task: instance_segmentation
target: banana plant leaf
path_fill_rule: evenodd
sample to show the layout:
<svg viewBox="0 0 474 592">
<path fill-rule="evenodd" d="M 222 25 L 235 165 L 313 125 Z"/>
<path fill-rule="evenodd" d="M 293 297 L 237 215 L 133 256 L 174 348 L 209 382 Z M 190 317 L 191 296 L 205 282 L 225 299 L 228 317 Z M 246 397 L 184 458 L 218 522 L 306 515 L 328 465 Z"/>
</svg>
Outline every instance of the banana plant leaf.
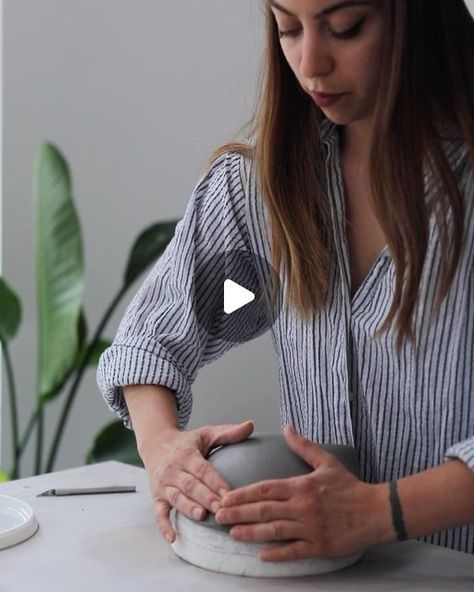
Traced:
<svg viewBox="0 0 474 592">
<path fill-rule="evenodd" d="M 79 368 L 82 364 L 87 351 L 90 346 L 87 339 L 88 335 L 87 321 L 83 310 L 81 312 L 79 319 L 78 335 L 79 337 L 79 351 L 77 361 L 75 368 Z M 89 358 L 87 361 L 87 366 L 92 367 L 97 365 L 101 354 L 111 345 L 111 341 L 106 339 L 100 338 L 94 345 L 93 349 L 89 354 Z"/>
<path fill-rule="evenodd" d="M 91 355 L 88 361 L 88 366 L 97 366 L 99 361 L 100 357 L 105 350 L 112 345 L 112 341 L 105 339 L 100 339 L 95 345 L 91 353 Z"/>
<path fill-rule="evenodd" d="M 104 427 L 94 440 L 93 446 L 86 458 L 86 462 L 89 464 L 107 461 L 114 460 L 142 467 L 144 466 L 138 454 L 134 432 L 124 427 L 121 421 L 116 420 Z"/>
<path fill-rule="evenodd" d="M 0 277 L 0 342 L 7 343 L 16 336 L 21 321 L 21 304 L 20 300 L 13 290 L 8 285 L 4 279 Z"/>
<path fill-rule="evenodd" d="M 72 197 L 70 176 L 66 161 L 53 145 L 46 143 L 39 148 L 35 161 L 34 191 L 36 222 L 37 288 L 38 308 L 38 349 L 39 395 L 42 400 L 47 400 L 55 397 L 75 366 L 79 351 L 79 320 L 81 312 L 84 287 L 84 275 L 83 252 L 80 225 Z"/>
<path fill-rule="evenodd" d="M 124 288 L 129 287 L 142 272 L 162 254 L 173 237 L 178 220 L 174 220 L 155 224 L 143 231 L 138 237 L 132 247 L 124 276 Z"/>
<path fill-rule="evenodd" d="M 78 349 L 81 354 L 86 346 L 88 333 L 88 329 L 87 322 L 84 310 L 81 308 L 78 320 Z"/>
</svg>

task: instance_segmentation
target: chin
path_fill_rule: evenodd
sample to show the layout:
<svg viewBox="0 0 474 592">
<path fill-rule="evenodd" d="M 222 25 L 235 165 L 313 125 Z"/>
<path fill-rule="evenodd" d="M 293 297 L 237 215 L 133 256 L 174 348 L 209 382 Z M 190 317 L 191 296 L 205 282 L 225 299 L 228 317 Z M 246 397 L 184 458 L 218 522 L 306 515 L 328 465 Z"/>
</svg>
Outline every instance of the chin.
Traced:
<svg viewBox="0 0 474 592">
<path fill-rule="evenodd" d="M 347 125 L 353 121 L 353 119 L 344 115 L 344 114 L 337 113 L 329 110 L 325 111 L 326 110 L 321 110 L 325 117 L 333 123 L 339 125 L 343 126 Z"/>
<path fill-rule="evenodd" d="M 345 114 L 340 111 L 329 109 L 325 110 L 321 109 L 326 118 L 335 124 L 342 126 L 347 126 L 353 124 L 357 122 L 361 122 L 370 119 L 370 115 L 365 114 L 351 114 L 345 113 Z"/>
</svg>

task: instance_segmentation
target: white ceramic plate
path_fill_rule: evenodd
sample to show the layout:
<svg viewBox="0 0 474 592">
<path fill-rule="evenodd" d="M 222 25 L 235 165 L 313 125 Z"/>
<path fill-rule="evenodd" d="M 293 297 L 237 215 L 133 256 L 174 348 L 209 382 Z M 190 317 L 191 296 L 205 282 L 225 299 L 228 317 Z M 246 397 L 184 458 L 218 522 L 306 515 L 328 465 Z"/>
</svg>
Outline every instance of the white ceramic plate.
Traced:
<svg viewBox="0 0 474 592">
<path fill-rule="evenodd" d="M 23 501 L 6 495 L 0 495 L 0 549 L 15 545 L 27 539 L 36 533 L 39 526 L 33 511 L 30 505 Z"/>
</svg>

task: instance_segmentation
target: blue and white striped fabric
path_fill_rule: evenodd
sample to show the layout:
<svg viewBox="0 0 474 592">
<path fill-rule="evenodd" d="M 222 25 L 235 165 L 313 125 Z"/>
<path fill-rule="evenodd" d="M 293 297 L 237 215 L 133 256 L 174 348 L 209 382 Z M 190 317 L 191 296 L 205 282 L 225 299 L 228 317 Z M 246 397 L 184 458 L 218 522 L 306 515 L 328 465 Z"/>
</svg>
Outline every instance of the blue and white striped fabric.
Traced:
<svg viewBox="0 0 474 592">
<path fill-rule="evenodd" d="M 344 199 L 337 126 L 325 120 L 322 128 L 337 255 L 332 266 L 327 306 L 304 323 L 295 310 L 283 311 L 270 329 L 279 367 L 281 426 L 290 423 L 305 437 L 315 442 L 352 444 L 358 451 L 363 480 L 370 482 L 383 482 L 420 472 L 454 456 L 461 459 L 474 471 L 474 174 L 466 145 L 457 139 L 444 142 L 446 153 L 466 199 L 466 241 L 464 253 L 453 284 L 438 316 L 430 324 L 430 312 L 439 276 L 440 248 L 436 227 L 432 223 L 426 263 L 420 287 L 420 302 L 414 319 L 419 344 L 405 343 L 400 355 L 396 352 L 394 331 L 389 331 L 374 341 L 373 332 L 388 314 L 396 276 L 388 248 L 384 249 L 356 293 L 351 298 L 348 250 L 344 227 Z M 197 185 L 173 239 L 133 299 L 121 323 L 112 346 L 102 354 L 98 370 L 98 385 L 109 407 L 131 427 L 121 387 L 130 384 L 161 384 L 175 392 L 181 428 L 186 426 L 192 410 L 192 386 L 199 368 L 221 356 L 238 342 L 218 338 L 219 330 L 209 335 L 197 321 L 193 305 L 215 311 L 216 295 L 221 295 L 220 279 L 204 272 L 204 263 L 209 257 L 231 250 L 249 251 L 255 266 L 245 271 L 261 280 L 266 272 L 261 267 L 261 258 L 271 261 L 267 214 L 259 192 L 253 167 L 248 160 L 234 153 L 221 156 Z M 474 554 L 474 525 L 466 526 L 425 536 L 421 540 Z M 282 276 L 279 297 L 282 302 L 286 279 Z M 266 329 L 256 325 L 254 338 Z M 212 321 L 217 326 L 223 317 L 217 314 Z"/>
</svg>

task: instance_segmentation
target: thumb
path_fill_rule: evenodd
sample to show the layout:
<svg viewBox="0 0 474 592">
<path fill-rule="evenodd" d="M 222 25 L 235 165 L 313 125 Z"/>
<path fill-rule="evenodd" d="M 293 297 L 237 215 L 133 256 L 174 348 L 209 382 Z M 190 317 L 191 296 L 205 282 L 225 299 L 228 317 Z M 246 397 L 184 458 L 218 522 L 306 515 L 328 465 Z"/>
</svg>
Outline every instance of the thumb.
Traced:
<svg viewBox="0 0 474 592">
<path fill-rule="evenodd" d="M 306 439 L 295 431 L 293 427 L 289 424 L 285 426 L 284 435 L 287 443 L 291 450 L 301 457 L 309 465 L 316 469 L 322 464 L 329 459 L 332 455 L 324 450 L 321 446 Z"/>
<path fill-rule="evenodd" d="M 248 438 L 256 427 L 251 419 L 240 424 L 225 424 L 210 426 L 206 426 L 205 431 L 203 435 L 210 448 L 222 445 L 240 442 Z"/>
</svg>

